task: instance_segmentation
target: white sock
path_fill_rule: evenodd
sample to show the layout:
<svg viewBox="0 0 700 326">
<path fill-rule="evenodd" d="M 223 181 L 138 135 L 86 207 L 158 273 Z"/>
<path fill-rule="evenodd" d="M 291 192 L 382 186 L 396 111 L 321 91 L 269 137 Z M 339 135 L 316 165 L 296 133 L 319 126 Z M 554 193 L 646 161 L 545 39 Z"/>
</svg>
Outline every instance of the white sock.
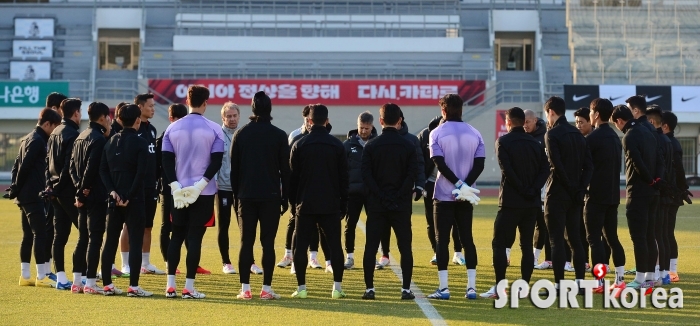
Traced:
<svg viewBox="0 0 700 326">
<path fill-rule="evenodd" d="M 326 267 L 331 266 L 331 261 L 330 260 L 326 260 Z"/>
<path fill-rule="evenodd" d="M 624 281 L 624 277 L 625 273 L 624 266 L 616 266 L 615 269 L 616 276 L 616 280 L 615 283 L 618 284 L 623 283 Z"/>
<path fill-rule="evenodd" d="M 194 283 L 195 279 L 192 279 L 186 278 L 185 286 L 185 290 L 186 289 L 190 291 L 193 291 L 194 289 Z"/>
<path fill-rule="evenodd" d="M 476 289 L 476 269 L 469 269 L 467 270 L 468 278 L 468 288 L 471 288 Z"/>
<path fill-rule="evenodd" d="M 454 255 L 454 257 L 461 258 L 463 258 L 463 256 L 462 252 L 455 252 Z"/>
<path fill-rule="evenodd" d="M 306 286 L 305 284 L 303 285 L 299 285 L 297 290 L 298 292 L 306 290 Z"/>
<path fill-rule="evenodd" d="M 354 259 L 354 253 L 347 253 L 347 258 L 352 259 Z"/>
<path fill-rule="evenodd" d="M 654 276 L 654 272 L 646 272 L 645 275 L 645 279 L 646 281 L 650 281 L 655 280 Z"/>
<path fill-rule="evenodd" d="M 668 271 L 662 271 L 661 274 L 662 272 L 662 277 L 664 278 L 668 276 Z"/>
<path fill-rule="evenodd" d="M 409 293 L 410 291 L 410 289 L 402 289 L 402 293 Z"/>
<path fill-rule="evenodd" d="M 176 289 L 176 275 L 167 275 L 167 287 L 170 288 Z"/>
<path fill-rule="evenodd" d="M 86 282 L 86 286 L 94 288 L 95 286 L 96 288 L 96 278 L 91 278 L 93 279 L 88 278 Z"/>
<path fill-rule="evenodd" d="M 338 291 L 342 291 L 341 286 L 342 282 L 334 282 L 334 284 L 333 289 Z"/>
<path fill-rule="evenodd" d="M 448 271 L 446 270 L 440 270 L 439 272 L 438 270 L 439 284 L 439 289 L 441 290 L 447 288 L 448 288 Z"/>
<path fill-rule="evenodd" d="M 541 249 L 534 249 L 534 254 L 535 262 L 537 262 L 541 252 Z"/>
<path fill-rule="evenodd" d="M 68 280 L 66 276 L 65 272 L 61 271 L 63 272 L 60 272 L 56 273 L 57 278 L 57 282 L 59 283 L 63 283 L 64 284 L 68 282 Z"/>
<path fill-rule="evenodd" d="M 375 289 L 373 288 L 368 288 L 367 290 L 366 288 L 366 293 L 370 292 L 371 291 L 375 291 Z"/>
<path fill-rule="evenodd" d="M 250 285 L 248 284 L 242 284 L 242 289 L 245 293 L 245 291 L 250 291 Z"/>
<path fill-rule="evenodd" d="M 670 259 L 670 271 L 676 273 L 677 271 L 677 266 L 678 260 L 677 258 L 675 259 Z"/>
<path fill-rule="evenodd" d="M 121 252 L 122 264 L 122 268 L 128 267 L 129 265 L 129 252 Z"/>
<path fill-rule="evenodd" d="M 150 266 L 150 252 L 146 253 L 145 251 L 143 254 L 142 252 L 142 267 L 147 267 L 149 264 Z"/>
<path fill-rule="evenodd" d="M 271 290 L 271 286 L 267 285 L 263 285 L 262 288 L 262 290 L 269 293 Z"/>
<path fill-rule="evenodd" d="M 45 278 L 48 273 L 46 273 L 45 269 L 45 265 L 47 264 L 36 264 L 37 275 L 37 279 L 41 280 Z"/>
<path fill-rule="evenodd" d="M 21 263 L 21 274 L 22 278 L 27 279 L 29 279 L 31 275 L 30 274 L 30 263 Z M 37 264 L 37 268 L 38 267 L 43 264 Z M 40 274 L 38 270 L 38 274 Z"/>
<path fill-rule="evenodd" d="M 660 278 L 660 265 L 657 264 L 655 267 L 654 281 L 655 280 L 657 279 Z"/>
<path fill-rule="evenodd" d="M 116 265 L 114 264 L 112 264 L 112 269 L 116 269 Z"/>
<path fill-rule="evenodd" d="M 42 273 L 43 275 L 51 273 L 52 270 L 51 265 L 52 267 L 52 262 L 47 262 L 43 264 L 42 263 L 43 267 Z"/>
<path fill-rule="evenodd" d="M 290 249 L 285 249 L 285 255 L 288 256 L 292 256 L 292 250 Z"/>
<path fill-rule="evenodd" d="M 133 290 L 138 290 L 139 288 L 138 284 L 137 286 L 134 286 L 130 285 L 129 288 Z"/>
<path fill-rule="evenodd" d="M 506 248 L 506 254 L 508 261 L 510 258 L 511 248 Z"/>
<path fill-rule="evenodd" d="M 645 280 L 645 274 L 641 272 L 636 272 L 635 278 L 635 282 L 639 283 L 643 283 Z"/>
<path fill-rule="evenodd" d="M 73 273 L 73 284 L 75 284 L 81 286 L 82 286 L 82 274 L 80 273 Z"/>
<path fill-rule="evenodd" d="M 310 251 L 310 260 L 315 260 L 317 257 L 318 252 L 316 251 Z"/>
</svg>

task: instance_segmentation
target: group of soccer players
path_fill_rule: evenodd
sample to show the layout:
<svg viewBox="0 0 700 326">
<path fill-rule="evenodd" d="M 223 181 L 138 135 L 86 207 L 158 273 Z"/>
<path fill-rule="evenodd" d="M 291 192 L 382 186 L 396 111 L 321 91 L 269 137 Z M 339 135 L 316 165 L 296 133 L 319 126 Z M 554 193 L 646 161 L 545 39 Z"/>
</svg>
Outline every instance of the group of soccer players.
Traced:
<svg viewBox="0 0 700 326">
<path fill-rule="evenodd" d="M 188 89 L 187 106 L 173 103 L 168 110 L 171 125 L 159 136 L 149 120 L 155 115 L 153 94 L 137 94 L 133 104 L 119 103 L 113 122 L 107 105 L 95 101 L 88 106 L 89 127 L 80 133 L 81 101 L 55 92 L 48 96 L 35 130 L 22 139 L 19 153 L 12 170 L 12 183 L 6 196 L 19 205 L 22 217 L 21 272 L 19 284 L 52 287 L 77 293 L 113 295 L 123 293 L 111 283 L 114 276 L 129 277 L 128 296 L 146 297 L 154 294 L 139 287 L 139 274 L 167 274 L 166 298 L 178 297 L 176 280 L 183 242 L 187 248 L 185 284 L 180 297 L 198 300 L 206 296 L 194 288 L 195 274 L 211 274 L 199 266 L 203 235 L 218 220 L 218 242 L 224 274 L 236 274 L 229 253 L 229 230 L 233 209 L 241 236 L 238 264 L 241 287 L 237 299 L 251 300 L 250 274 L 264 274 L 259 299 L 281 299 L 272 289 L 275 259 L 274 245 L 280 218 L 290 209 L 284 255 L 277 267 L 291 267 L 299 285 L 292 297 L 307 298 L 306 267 L 321 268 L 317 256 L 319 242 L 326 260 L 326 271 L 333 274 L 332 299 L 346 297 L 342 287 L 343 271 L 354 267 L 355 232 L 363 206 L 367 216 L 363 265 L 366 288 L 362 299 L 374 300 L 373 271 L 388 266 L 390 233 L 393 228 L 401 258 L 402 285 L 401 299 L 415 299 L 410 287 L 413 265 L 411 216 L 413 202 L 424 198 L 428 237 L 435 254 L 431 262 L 438 267 L 439 287 L 428 299 L 449 299 L 448 273 L 450 237 L 454 243 L 453 263 L 467 267 L 466 298 L 475 299 L 477 254 L 472 233 L 473 210 L 480 200 L 475 184 L 485 165 L 485 147 L 479 130 L 461 120 L 463 101 L 457 94 L 447 94 L 439 100 L 441 112 L 417 137 L 409 133 L 400 107 L 390 102 L 379 108 L 380 134 L 375 128 L 372 113 L 363 112 L 343 143 L 330 134 L 329 109 L 320 103 L 303 108 L 304 124 L 289 135 L 271 124 L 272 101 L 263 91 L 254 94 L 250 122 L 239 128 L 240 108 L 230 101 L 221 108 L 222 126 L 204 118 L 210 90 L 195 84 Z M 496 154 L 502 173 L 492 248 L 496 283 L 504 279 L 517 229 L 520 235 L 522 278 L 529 282 L 534 268 L 553 268 L 556 283 L 563 279 L 565 270 L 575 271 L 577 282 L 585 277 L 590 246 L 591 265 L 607 264 L 611 253 L 616 273 L 615 291 L 628 287 L 649 289 L 678 280 L 676 269 L 678 254 L 674 233 L 676 213 L 690 195 L 685 181 L 680 144 L 672 135 L 678 121 L 674 113 L 647 107 L 644 96 L 633 96 L 623 105 L 614 107 L 607 99 L 595 99 L 590 107 L 576 111 L 576 128 L 566 120 L 564 100 L 554 96 L 545 103 L 546 124 L 531 111 L 513 107 L 505 113 L 508 133 L 496 141 Z M 617 208 L 620 200 L 619 178 L 624 154 L 627 179 L 627 216 L 636 262 L 635 281 L 624 283 L 625 254 L 617 235 Z M 159 240 L 166 271 L 161 271 L 150 262 L 151 231 L 159 199 L 161 203 L 162 221 Z M 80 232 L 73 256 L 73 281 L 68 280 L 64 265 L 64 250 L 73 225 Z M 258 226 L 263 253 L 260 270 L 252 256 Z M 34 280 L 29 276 L 32 246 L 38 274 Z M 118 246 L 121 250 L 122 269 L 113 266 Z M 341 226 L 345 219 L 345 258 L 343 252 Z M 495 286 L 480 297 L 496 298 Z M 625 134 L 621 142 L 609 121 Z M 538 265 L 540 250 L 545 249 L 545 261 Z M 382 257 L 374 260 L 381 243 Z"/>
</svg>

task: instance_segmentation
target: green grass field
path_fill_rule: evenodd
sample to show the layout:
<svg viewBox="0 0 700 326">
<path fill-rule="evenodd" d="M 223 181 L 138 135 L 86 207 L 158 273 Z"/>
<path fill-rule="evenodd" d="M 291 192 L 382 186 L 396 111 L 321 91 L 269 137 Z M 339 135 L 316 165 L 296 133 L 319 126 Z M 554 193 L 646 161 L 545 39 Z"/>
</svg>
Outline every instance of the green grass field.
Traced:
<svg viewBox="0 0 700 326">
<path fill-rule="evenodd" d="M 234 299 L 240 287 L 238 275 L 223 275 L 216 240 L 217 229 L 210 229 L 205 236 L 201 265 L 214 273 L 209 276 L 197 276 L 196 287 L 208 297 L 202 301 L 168 300 L 163 296 L 166 280 L 165 276 L 142 276 L 141 286 L 156 293 L 152 298 L 137 298 L 76 295 L 52 289 L 16 286 L 19 273 L 19 245 L 21 237 L 20 215 L 17 206 L 3 200 L 0 204 L 0 289 L 6 293 L 0 300 L 0 324 L 10 325 L 27 324 L 206 324 L 250 325 L 255 324 L 322 324 L 355 325 L 359 324 L 404 325 L 424 325 L 431 324 L 415 302 L 399 300 L 400 282 L 390 268 L 376 272 L 377 301 L 371 302 L 361 300 L 364 285 L 361 267 L 346 272 L 343 287 L 349 298 L 331 301 L 332 276 L 320 270 L 309 270 L 308 277 L 309 300 L 296 300 L 289 297 L 296 287 L 296 278 L 286 269 L 275 268 L 274 290 L 283 296 L 283 300 L 267 302 L 256 299 L 244 302 Z M 681 282 L 672 284 L 684 290 L 684 309 L 602 309 L 602 296 L 594 297 L 594 309 L 537 309 L 527 300 L 521 300 L 519 309 L 494 309 L 491 299 L 467 300 L 463 298 L 466 281 L 466 269 L 455 265 L 450 265 L 450 286 L 454 295 L 450 301 L 430 301 L 447 324 L 560 325 L 587 325 L 598 322 L 607 325 L 639 324 L 697 325 L 700 320 L 700 225 L 697 221 L 700 211 L 697 204 L 680 208 L 676 231 L 680 249 L 679 271 Z M 484 292 L 493 284 L 494 276 L 491 264 L 491 242 L 497 203 L 494 198 L 485 198 L 475 210 L 474 231 L 479 258 L 477 292 Z M 422 203 L 414 205 L 413 226 L 414 282 L 426 295 L 438 286 L 436 268 L 428 263 L 432 253 L 426 234 Z M 620 235 L 627 252 L 627 268 L 634 267 L 634 258 L 622 206 L 620 212 Z M 511 257 L 512 264 L 508 271 L 508 280 L 516 280 L 520 274 L 519 263 L 521 255 L 516 246 Z M 283 252 L 286 217 L 280 220 L 276 249 L 277 261 Z M 231 256 L 236 266 L 239 246 L 238 228 L 231 226 Z M 356 257 L 356 266 L 361 266 L 365 240 L 363 232 L 358 229 Z M 78 234 L 74 228 L 66 252 L 66 268 L 71 272 L 71 254 Z M 152 262 L 161 269 L 165 267 L 155 241 L 152 245 Z M 252 275 L 251 280 L 254 296 L 260 291 L 262 276 Z M 553 278 L 551 270 L 534 272 L 533 280 Z M 118 279 L 115 284 L 124 290 L 128 285 L 128 279 Z M 260 246 L 256 244 L 255 255 L 259 262 L 261 255 Z M 399 255 L 392 238 L 392 254 L 398 259 Z M 184 274 L 178 277 L 178 287 L 184 286 Z M 573 273 L 567 273 L 568 278 L 573 279 Z M 180 268 L 184 271 L 184 258 Z"/>
</svg>

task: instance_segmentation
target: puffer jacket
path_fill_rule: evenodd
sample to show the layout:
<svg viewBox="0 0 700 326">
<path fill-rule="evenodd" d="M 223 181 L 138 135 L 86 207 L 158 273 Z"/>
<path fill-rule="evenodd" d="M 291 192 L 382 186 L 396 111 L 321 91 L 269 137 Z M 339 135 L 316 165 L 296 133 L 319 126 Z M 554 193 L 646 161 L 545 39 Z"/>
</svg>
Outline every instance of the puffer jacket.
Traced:
<svg viewBox="0 0 700 326">
<path fill-rule="evenodd" d="M 348 164 L 349 184 L 349 195 L 367 195 L 369 192 L 368 188 L 364 185 L 361 168 L 362 160 L 362 155 L 364 147 L 360 142 L 357 129 L 353 129 L 348 132 L 347 136 L 347 140 L 343 143 Z M 374 126 L 368 140 L 372 139 L 377 136 L 377 132 Z"/>
</svg>

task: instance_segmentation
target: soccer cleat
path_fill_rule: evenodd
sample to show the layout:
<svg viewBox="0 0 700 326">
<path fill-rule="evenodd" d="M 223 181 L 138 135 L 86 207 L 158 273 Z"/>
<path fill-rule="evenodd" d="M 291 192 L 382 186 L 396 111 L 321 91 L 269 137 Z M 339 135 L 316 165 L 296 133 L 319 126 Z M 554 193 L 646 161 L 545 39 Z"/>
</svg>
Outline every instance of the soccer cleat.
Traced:
<svg viewBox="0 0 700 326">
<path fill-rule="evenodd" d="M 663 282 L 662 278 L 659 278 L 654 281 L 651 282 L 653 282 L 653 286 L 656 287 L 662 287 L 660 286 L 664 283 Z"/>
<path fill-rule="evenodd" d="M 444 288 L 442 289 L 438 289 L 433 293 L 427 296 L 427 298 L 431 299 L 444 300 L 449 300 L 450 298 L 450 292 L 448 288 Z"/>
<path fill-rule="evenodd" d="M 347 258 L 344 264 L 344 268 L 347 269 L 352 269 L 354 266 L 354 258 Z"/>
<path fill-rule="evenodd" d="M 71 290 L 72 284 L 73 286 L 72 282 L 69 281 L 65 283 L 56 282 L 56 289 L 59 290 Z"/>
<path fill-rule="evenodd" d="M 453 256 L 452 261 L 455 265 L 465 266 L 466 265 L 466 261 L 465 261 L 464 257 L 458 256 Z"/>
<path fill-rule="evenodd" d="M 127 277 L 123 275 L 125 274 L 130 275 L 130 266 L 124 266 L 124 264 L 121 268 L 122 275 L 120 276 L 122 277 Z"/>
<path fill-rule="evenodd" d="M 669 272 L 671 282 L 679 282 L 679 276 L 677 272 Z"/>
<path fill-rule="evenodd" d="M 272 289 L 268 292 L 263 290 L 260 294 L 260 299 L 263 300 L 277 300 L 281 299 L 281 297 L 278 293 L 277 295 Z"/>
<path fill-rule="evenodd" d="M 404 291 L 402 290 L 401 300 L 411 300 L 415 299 L 415 294 L 411 291 Z"/>
<path fill-rule="evenodd" d="M 623 290 L 627 287 L 626 283 L 622 282 L 620 283 L 616 283 L 613 288 L 610 294 L 616 298 L 620 298 L 622 291 Z"/>
<path fill-rule="evenodd" d="M 640 283 L 635 280 L 635 281 L 630 282 L 625 286 L 628 287 L 629 287 L 633 289 L 638 290 L 642 287 L 643 283 Z"/>
<path fill-rule="evenodd" d="M 196 274 L 205 275 L 211 275 L 211 271 L 205 269 L 200 266 L 198 266 L 196 272 Z"/>
<path fill-rule="evenodd" d="M 113 286 L 105 286 L 103 289 L 103 293 L 105 296 L 120 295 L 124 292 L 122 290 L 117 288 L 112 285 Z"/>
<path fill-rule="evenodd" d="M 389 265 L 390 264 L 390 260 L 389 257 L 385 256 L 382 256 L 378 262 L 376 262 L 375 267 L 376 270 L 380 270 Z"/>
<path fill-rule="evenodd" d="M 285 255 L 282 259 L 276 266 L 280 268 L 285 268 L 293 263 L 293 256 L 289 255 Z"/>
<path fill-rule="evenodd" d="M 165 295 L 166 298 L 176 298 L 177 296 L 177 292 L 175 288 L 174 287 L 170 287 L 168 288 L 167 289 Z"/>
<path fill-rule="evenodd" d="M 129 287 L 127 291 L 127 296 L 130 297 L 149 297 L 153 295 L 153 292 L 146 291 L 139 287 L 134 288 L 130 287 Z"/>
<path fill-rule="evenodd" d="M 465 293 L 465 298 L 473 300 L 477 298 L 477 294 L 475 289 L 473 288 L 468 288 L 466 294 Z"/>
<path fill-rule="evenodd" d="M 326 274 L 327 273 L 331 273 L 331 274 L 333 273 L 333 269 L 331 264 L 328 264 L 325 269 Z"/>
<path fill-rule="evenodd" d="M 365 292 L 362 297 L 363 300 L 375 300 L 375 292 L 374 290 L 370 290 Z"/>
<path fill-rule="evenodd" d="M 42 279 L 38 279 L 38 277 L 35 282 L 35 286 L 40 287 L 48 287 L 55 288 L 57 284 L 57 282 L 53 280 L 52 280 L 47 276 Z"/>
<path fill-rule="evenodd" d="M 83 293 L 84 289 L 83 291 L 84 287 L 81 285 L 73 284 L 71 287 L 71 293 L 78 294 L 79 294 Z"/>
<path fill-rule="evenodd" d="M 347 296 L 344 291 L 333 290 L 332 295 L 332 299 L 339 299 L 347 297 Z"/>
<path fill-rule="evenodd" d="M 295 264 L 294 266 L 293 262 L 291 265 L 290 274 L 294 275 L 295 274 L 296 274 Z"/>
<path fill-rule="evenodd" d="M 315 269 L 321 269 L 322 267 L 318 262 L 318 260 L 316 259 L 310 259 L 308 264 L 310 268 Z"/>
<path fill-rule="evenodd" d="M 87 286 L 83 287 L 83 293 L 86 294 L 94 295 L 97 294 L 103 294 L 104 291 L 98 287 L 96 285 L 95 287 L 91 286 Z"/>
<path fill-rule="evenodd" d="M 654 288 L 655 282 L 651 280 L 643 282 L 641 288 L 642 290 L 646 290 L 641 293 L 645 296 L 653 294 L 652 293 Z"/>
<path fill-rule="evenodd" d="M 671 284 L 671 281 L 670 274 L 666 275 L 666 276 L 662 278 L 662 285 L 667 285 Z"/>
<path fill-rule="evenodd" d="M 201 299 L 205 298 L 205 294 L 199 292 L 193 289 L 194 290 L 190 291 L 187 289 L 183 289 L 182 294 L 182 298 L 185 299 Z"/>
<path fill-rule="evenodd" d="M 435 254 L 430 261 L 430 264 L 433 265 L 437 265 L 437 259 Z"/>
<path fill-rule="evenodd" d="M 250 300 L 252 299 L 252 295 L 249 289 L 246 291 L 240 290 L 239 294 L 235 297 L 238 299 L 245 300 Z"/>
<path fill-rule="evenodd" d="M 112 268 L 111 273 L 112 276 L 117 277 L 122 277 L 122 275 L 123 273 L 119 270 L 115 268 Z"/>
<path fill-rule="evenodd" d="M 226 274 L 236 274 L 236 270 L 235 269 L 232 265 L 233 264 L 225 264 L 222 269 L 223 273 Z"/>
<path fill-rule="evenodd" d="M 26 279 L 21 276 L 20 277 L 19 282 L 19 286 L 34 286 L 35 284 L 35 282 L 30 279 Z"/>
<path fill-rule="evenodd" d="M 57 276 L 53 273 L 49 273 L 45 275 L 47 276 L 46 277 L 54 282 L 57 282 Z"/>
<path fill-rule="evenodd" d="M 295 298 L 306 299 L 308 294 L 307 291 L 308 290 L 302 290 L 300 291 L 298 290 L 294 292 L 293 291 L 292 298 Z"/>
<path fill-rule="evenodd" d="M 600 285 L 602 286 L 599 286 L 593 290 L 593 293 L 598 294 L 603 294 L 604 292 L 604 286 Z"/>
<path fill-rule="evenodd" d="M 575 272 L 575 270 L 571 264 L 570 262 L 566 262 L 564 269 L 565 271 L 570 272 Z"/>
<path fill-rule="evenodd" d="M 263 274 L 263 270 L 257 266 L 257 265 L 253 263 L 251 266 L 251 273 L 258 275 Z"/>
<path fill-rule="evenodd" d="M 147 274 L 162 275 L 166 274 L 164 271 L 160 270 L 153 265 L 151 264 L 147 265 L 149 266 L 142 266 L 140 270 L 141 274 Z"/>
<path fill-rule="evenodd" d="M 627 275 L 636 275 L 636 268 L 634 268 L 630 270 L 626 270 L 624 274 Z"/>
<path fill-rule="evenodd" d="M 543 262 L 533 268 L 540 270 L 551 269 L 552 267 L 552 262 L 550 261 L 543 261 Z"/>
<path fill-rule="evenodd" d="M 480 294 L 480 297 L 485 298 L 490 298 L 497 299 L 498 297 L 495 286 L 492 286 L 489 291 L 488 291 L 484 293 Z"/>
</svg>

